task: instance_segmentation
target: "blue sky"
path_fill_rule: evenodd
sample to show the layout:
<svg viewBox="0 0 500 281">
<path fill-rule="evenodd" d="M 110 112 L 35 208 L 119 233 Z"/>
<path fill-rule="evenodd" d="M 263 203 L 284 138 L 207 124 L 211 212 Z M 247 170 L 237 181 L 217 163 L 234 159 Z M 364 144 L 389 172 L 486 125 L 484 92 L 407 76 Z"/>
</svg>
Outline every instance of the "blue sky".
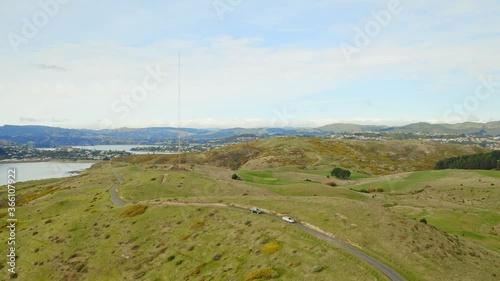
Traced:
<svg viewBox="0 0 500 281">
<path fill-rule="evenodd" d="M 431 123 L 500 120 L 500 2 L 496 0 L 419 1 L 401 0 L 338 0 L 296 1 L 226 0 L 132 1 L 23 0 L 0 2 L 0 85 L 2 111 L 0 124 L 41 125 L 94 129 L 123 127 L 178 126 L 178 54 L 181 53 L 181 126 L 204 128 L 224 127 L 317 126 L 338 122 L 397 125 L 422 121 Z"/>
</svg>

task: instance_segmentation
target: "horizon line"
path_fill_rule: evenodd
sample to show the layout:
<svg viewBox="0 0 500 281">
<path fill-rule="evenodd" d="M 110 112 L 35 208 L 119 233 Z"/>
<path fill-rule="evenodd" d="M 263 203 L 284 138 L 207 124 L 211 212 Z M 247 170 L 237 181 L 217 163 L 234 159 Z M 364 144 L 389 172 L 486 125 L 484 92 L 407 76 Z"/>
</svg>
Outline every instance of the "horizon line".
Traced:
<svg viewBox="0 0 500 281">
<path fill-rule="evenodd" d="M 22 125 L 18 124 L 3 124 L 2 127 L 7 126 L 30 127 L 45 127 L 65 129 L 86 130 L 102 131 L 105 130 L 130 129 L 138 129 L 161 128 L 184 129 L 214 130 L 235 129 L 314 129 L 332 125 L 345 125 L 366 126 L 395 127 L 402 127 L 415 124 L 445 125 L 452 125 L 472 123 L 475 124 L 484 124 L 500 122 L 500 119 L 495 121 L 480 121 L 448 122 L 437 122 L 421 121 L 405 123 L 398 125 L 391 125 L 376 123 L 378 124 L 369 124 L 345 122 L 340 122 L 328 123 L 323 125 L 317 126 L 265 126 L 247 127 L 237 126 L 205 127 L 201 127 L 197 126 L 193 127 L 185 126 L 157 126 L 135 127 L 126 126 L 111 128 L 104 128 L 76 127 L 59 126 L 49 125 L 25 124 Z"/>
</svg>

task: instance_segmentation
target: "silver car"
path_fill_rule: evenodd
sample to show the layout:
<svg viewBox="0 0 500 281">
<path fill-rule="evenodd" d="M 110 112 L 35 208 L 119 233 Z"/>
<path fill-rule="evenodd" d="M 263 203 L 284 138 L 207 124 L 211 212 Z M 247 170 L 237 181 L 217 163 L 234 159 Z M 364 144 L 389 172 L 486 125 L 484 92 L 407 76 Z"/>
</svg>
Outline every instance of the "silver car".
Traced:
<svg viewBox="0 0 500 281">
<path fill-rule="evenodd" d="M 285 216 L 281 218 L 283 219 L 281 220 L 291 223 L 295 223 L 295 220 L 292 218 L 287 216 Z"/>
<path fill-rule="evenodd" d="M 259 209 L 256 207 L 254 207 L 250 209 L 250 212 L 253 213 L 262 214 L 263 212 Z"/>
</svg>

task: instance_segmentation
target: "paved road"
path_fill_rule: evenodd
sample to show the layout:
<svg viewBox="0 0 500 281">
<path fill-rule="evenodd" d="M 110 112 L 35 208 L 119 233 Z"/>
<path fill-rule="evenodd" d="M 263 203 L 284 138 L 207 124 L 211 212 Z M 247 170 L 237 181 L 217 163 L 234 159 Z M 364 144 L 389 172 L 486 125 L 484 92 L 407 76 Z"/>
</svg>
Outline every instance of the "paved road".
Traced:
<svg viewBox="0 0 500 281">
<path fill-rule="evenodd" d="M 294 223 L 290 224 L 309 233 L 319 238 L 329 242 L 347 251 L 368 263 L 374 267 L 387 276 L 390 280 L 397 281 L 406 281 L 406 279 L 397 272 L 391 268 L 374 258 L 351 246 L 326 234 L 298 223 Z M 262 215 L 278 220 L 282 220 L 281 218 L 270 214 L 262 214 Z"/>
<path fill-rule="evenodd" d="M 406 281 L 406 279 L 397 272 L 391 268 L 374 258 L 351 246 L 326 234 L 298 223 L 291 224 L 291 225 L 307 232 L 321 239 L 331 243 L 349 252 L 355 256 L 363 260 L 377 269 L 388 277 L 391 281 Z M 240 208 L 216 203 L 178 203 L 162 202 L 160 203 L 153 203 L 149 205 L 179 206 L 195 206 L 219 208 L 229 209 L 233 210 L 249 212 L 249 209 Z M 123 206 L 126 202 L 121 199 L 116 192 L 119 185 L 117 182 L 109 191 L 111 194 L 112 201 L 118 206 Z M 271 214 L 265 213 L 260 215 L 281 221 L 281 218 Z M 119 182 L 123 182 L 123 176 L 116 174 L 115 175 Z"/>
<path fill-rule="evenodd" d="M 406 281 L 406 279 L 397 272 L 391 268 L 374 258 L 351 246 L 343 242 L 325 234 L 321 232 L 298 223 L 293 223 L 291 225 L 303 230 L 321 239 L 331 243 L 349 252 L 355 256 L 363 260 L 374 267 L 387 276 L 390 280 L 397 281 Z M 225 206 L 221 204 L 214 204 L 209 203 L 205 204 L 201 203 L 189 203 L 185 204 L 179 203 L 173 203 L 163 202 L 165 203 L 152 204 L 155 205 L 186 206 L 194 206 L 209 207 L 222 208 L 241 211 L 249 212 L 249 209 L 245 209 L 231 206 Z M 266 213 L 260 215 L 280 221 L 282 221 L 281 217 Z"/>
<path fill-rule="evenodd" d="M 122 181 L 123 181 L 123 177 L 122 176 L 118 174 L 114 174 L 115 178 L 120 182 L 115 184 L 114 184 L 109 191 L 110 192 L 112 201 L 118 206 L 123 206 L 127 203 L 121 199 L 118 195 L 117 193 L 117 189 Z"/>
<path fill-rule="evenodd" d="M 331 243 L 336 245 L 345 250 L 351 253 L 361 259 L 370 264 L 388 277 L 392 280 L 397 281 L 405 281 L 406 279 L 397 272 L 383 263 L 353 247 L 343 242 L 333 238 L 323 233 L 307 227 L 303 225 L 299 224 L 294 224 L 295 226 L 316 236 Z"/>
</svg>

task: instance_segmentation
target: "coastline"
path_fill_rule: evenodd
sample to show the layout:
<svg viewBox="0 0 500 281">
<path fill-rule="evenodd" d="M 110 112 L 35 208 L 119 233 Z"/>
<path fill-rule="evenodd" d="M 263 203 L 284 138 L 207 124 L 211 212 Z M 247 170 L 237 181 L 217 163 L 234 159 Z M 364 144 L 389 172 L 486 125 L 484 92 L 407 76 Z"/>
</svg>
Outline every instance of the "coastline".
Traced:
<svg viewBox="0 0 500 281">
<path fill-rule="evenodd" d="M 32 160 L 30 161 L 10 161 L 0 162 L 0 170 L 2 173 L 11 168 L 15 168 L 23 171 L 23 177 L 17 179 L 15 183 L 52 179 L 71 177 L 79 175 L 83 173 L 94 165 L 100 161 L 85 160 L 71 161 L 62 161 L 48 160 L 44 161 L 38 160 L 39 161 Z M 0 178 L 0 186 L 4 186 L 8 182 L 4 182 L 5 178 Z"/>
<path fill-rule="evenodd" d="M 43 162 L 56 163 L 97 163 L 102 162 L 108 160 L 76 160 L 62 159 L 38 160 L 33 159 L 27 160 L 20 160 L 6 159 L 4 160 L 0 160 L 0 164 L 4 164 L 23 163 L 39 163 Z"/>
</svg>

